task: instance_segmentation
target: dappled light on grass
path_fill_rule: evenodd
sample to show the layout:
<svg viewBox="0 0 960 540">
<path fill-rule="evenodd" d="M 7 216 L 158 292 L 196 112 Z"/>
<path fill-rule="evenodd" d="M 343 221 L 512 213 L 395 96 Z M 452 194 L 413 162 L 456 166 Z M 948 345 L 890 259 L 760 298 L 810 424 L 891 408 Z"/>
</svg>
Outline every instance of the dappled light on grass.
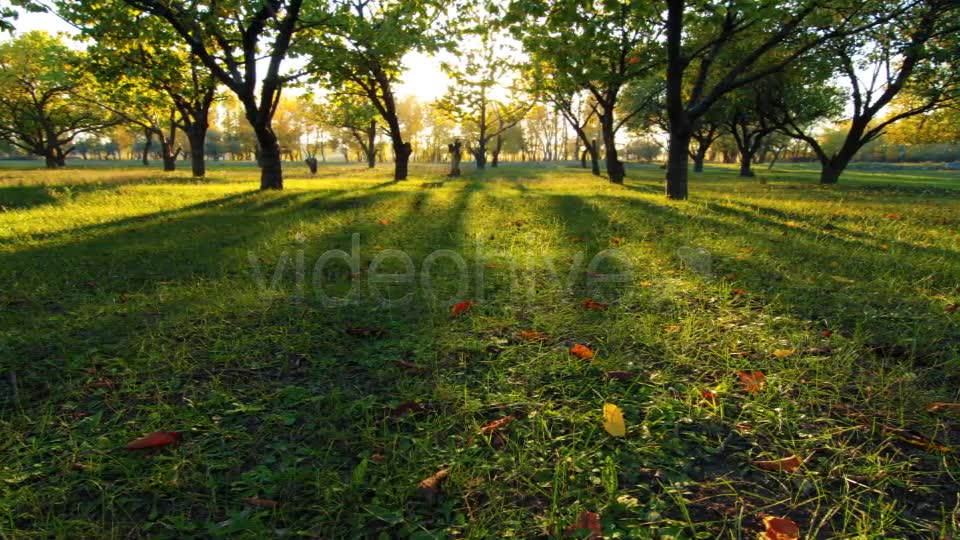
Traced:
<svg viewBox="0 0 960 540">
<path fill-rule="evenodd" d="M 414 167 L 411 182 L 390 183 L 388 170 L 289 180 L 283 193 L 252 193 L 255 174 L 198 184 L 149 178 L 121 169 L 115 186 L 101 170 L 96 189 L 49 184 L 54 198 L 0 214 L 0 276 L 9 286 L 0 293 L 6 366 L 17 368 L 21 402 L 1 413 L 9 443 L 2 459 L 6 506 L 20 530 L 56 527 L 70 537 L 105 537 L 146 525 L 178 537 L 225 535 L 240 522 L 250 538 L 294 530 L 318 537 L 358 536 L 409 537 L 425 531 L 437 537 L 638 537 L 641 530 L 662 536 L 794 534 L 785 524 L 763 525 L 760 512 L 789 517 L 806 537 L 850 537 L 876 529 L 892 537 L 939 533 L 956 504 L 957 384 L 958 263 L 955 196 L 930 203 L 914 192 L 872 189 L 866 172 L 834 190 L 804 185 L 807 172 L 793 166 L 764 185 L 707 170 L 687 203 L 664 202 L 656 167 L 628 169 L 627 187 L 613 187 L 577 170 L 507 167 L 426 189 L 436 173 Z M 405 252 L 416 268 L 414 281 L 376 284 L 387 300 L 412 295 L 410 304 L 391 307 L 371 295 L 372 276 L 406 271 L 396 260 L 371 270 L 371 261 L 387 248 Z M 601 282 L 611 268 L 588 268 L 591 256 L 613 247 L 629 256 L 634 268 L 625 282 Z M 145 426 L 186 432 L 181 441 L 134 452 L 121 450 Z M 455 263 L 438 259 L 431 270 L 434 289 L 422 289 L 424 260 L 438 249 L 458 252 L 469 270 L 464 292 Z M 683 246 L 711 254 L 709 273 L 695 273 L 676 255 Z M 358 270 L 341 258 L 316 271 L 316 261 L 330 249 L 352 254 L 353 233 L 358 234 Z M 356 301 L 345 308 L 324 306 L 319 294 Z M 264 290 L 251 274 L 250 251 L 260 266 Z M 302 250 L 304 274 L 300 293 L 295 264 Z M 270 282 L 282 260 L 287 261 L 276 288 Z M 897 506 L 877 505 L 880 492 Z"/>
</svg>

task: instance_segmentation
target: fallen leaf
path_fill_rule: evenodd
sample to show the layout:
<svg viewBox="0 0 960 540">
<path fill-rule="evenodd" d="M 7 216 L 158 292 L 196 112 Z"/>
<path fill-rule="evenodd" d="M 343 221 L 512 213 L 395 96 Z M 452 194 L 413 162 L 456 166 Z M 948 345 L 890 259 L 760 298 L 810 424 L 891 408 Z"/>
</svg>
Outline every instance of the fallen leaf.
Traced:
<svg viewBox="0 0 960 540">
<path fill-rule="evenodd" d="M 834 275 L 830 276 L 832 280 L 842 283 L 856 283 L 856 281 L 852 279 L 843 276 L 839 276 Z"/>
<path fill-rule="evenodd" d="M 482 434 L 488 435 L 492 433 L 501 427 L 506 425 L 516 418 L 512 415 L 510 415 L 495 421 L 486 424 L 481 427 L 480 432 Z"/>
<path fill-rule="evenodd" d="M 766 515 L 761 517 L 765 528 L 765 535 L 768 540 L 800 540 L 800 530 L 797 524 L 788 518 L 784 518 Z"/>
<path fill-rule="evenodd" d="M 617 437 L 624 437 L 626 433 L 626 427 L 622 411 L 617 405 L 606 403 L 603 408 L 604 428 L 610 435 Z"/>
<path fill-rule="evenodd" d="M 569 350 L 570 353 L 579 358 L 583 360 L 588 360 L 594 357 L 595 352 L 588 347 L 584 345 L 580 344 L 574 344 Z"/>
<path fill-rule="evenodd" d="M 379 250 L 383 250 L 384 248 L 384 246 L 380 245 L 374 245 L 373 248 Z"/>
<path fill-rule="evenodd" d="M 751 464 L 759 468 L 767 471 L 784 472 L 791 472 L 795 470 L 803 464 L 803 461 L 795 455 L 791 455 L 791 456 L 777 460 L 763 461 L 752 461 Z"/>
<path fill-rule="evenodd" d="M 584 532 L 589 532 L 589 536 L 584 537 L 588 540 L 602 540 L 602 526 L 596 513 L 588 511 L 583 511 L 578 515 L 577 522 L 565 529 L 565 536 L 574 536 L 577 538 L 583 538 Z"/>
<path fill-rule="evenodd" d="M 960 414 L 960 403 L 940 402 L 933 402 L 925 409 L 929 412 L 949 412 L 955 414 Z"/>
<path fill-rule="evenodd" d="M 881 425 L 881 430 L 885 433 L 892 435 L 911 445 L 930 451 L 930 450 L 943 453 L 948 453 L 952 451 L 950 447 L 943 445 L 924 436 L 914 431 L 910 430 Z"/>
<path fill-rule="evenodd" d="M 759 371 L 750 372 L 744 371 L 739 371 L 739 377 L 742 385 L 745 391 L 749 393 L 759 393 L 765 384 L 765 376 L 763 372 Z"/>
<path fill-rule="evenodd" d="M 677 325 L 671 325 L 663 327 L 663 331 L 667 333 L 675 333 L 680 331 L 681 330 L 681 326 Z"/>
<path fill-rule="evenodd" d="M 452 306 L 451 311 L 451 317 L 457 317 L 461 315 L 467 311 L 473 306 L 473 302 L 469 301 L 462 301 Z"/>
<path fill-rule="evenodd" d="M 746 290 L 741 288 L 735 288 L 730 291 L 730 295 L 733 296 L 741 296 L 745 294 L 746 294 Z"/>
<path fill-rule="evenodd" d="M 434 504 L 441 491 L 441 484 L 449 475 L 449 469 L 443 469 L 418 483 L 418 495 L 430 505 Z"/>
<path fill-rule="evenodd" d="M 828 338 L 832 336 L 832 331 L 830 330 L 823 330 L 821 333 L 821 335 Z"/>
<path fill-rule="evenodd" d="M 268 499 L 254 498 L 242 498 L 241 501 L 248 504 L 264 508 L 275 508 L 280 505 L 277 501 Z"/>
<path fill-rule="evenodd" d="M 379 219 L 378 222 L 379 225 L 387 225 L 391 222 L 389 220 L 385 219 Z"/>
<path fill-rule="evenodd" d="M 701 391 L 701 397 L 710 403 L 715 404 L 717 400 L 719 395 L 716 391 L 707 389 Z"/>
<path fill-rule="evenodd" d="M 126 445 L 126 450 L 139 450 L 157 448 L 176 443 L 180 440 L 181 434 L 177 432 L 161 431 L 157 431 L 132 441 Z"/>
<path fill-rule="evenodd" d="M 580 237 L 569 237 L 568 240 L 573 243 L 578 243 L 583 242 L 586 240 Z"/>
<path fill-rule="evenodd" d="M 369 459 L 375 462 L 375 463 L 379 463 L 383 462 L 386 458 L 386 457 L 380 454 L 372 454 Z"/>
<path fill-rule="evenodd" d="M 749 247 L 744 247 L 739 250 L 741 253 L 748 254 L 753 253 L 754 249 Z"/>
<path fill-rule="evenodd" d="M 960 308 L 960 304 L 956 303 L 954 303 L 949 305 L 945 306 L 944 311 L 949 314 L 953 314 L 957 312 Z"/>
<path fill-rule="evenodd" d="M 636 375 L 634 373 L 623 371 L 610 371 L 605 373 L 605 378 L 612 380 L 627 380 L 632 378 Z"/>
<path fill-rule="evenodd" d="M 112 380 L 108 378 L 100 378 L 96 381 L 91 383 L 91 387 L 112 389 L 116 388 L 116 383 Z"/>
<path fill-rule="evenodd" d="M 408 414 L 415 414 L 426 410 L 422 404 L 414 401 L 407 401 L 396 406 L 390 413 L 392 417 L 402 417 Z"/>
<path fill-rule="evenodd" d="M 615 246 L 620 246 L 624 243 L 624 239 L 620 237 L 615 237 L 611 238 L 611 243 Z"/>
<path fill-rule="evenodd" d="M 586 299 L 581 304 L 584 308 L 592 310 L 605 310 L 608 306 L 605 304 L 597 302 L 591 299 Z"/>
<path fill-rule="evenodd" d="M 512 222 L 509 223 L 512 225 L 519 227 L 523 226 L 526 222 L 525 220 L 516 220 Z"/>
<path fill-rule="evenodd" d="M 886 218 L 892 220 L 899 220 L 903 218 L 902 214 L 896 213 L 888 213 L 887 215 L 886 213 Z"/>
<path fill-rule="evenodd" d="M 653 285 L 653 282 L 645 281 L 643 281 L 639 283 L 640 286 L 645 287 L 649 287 Z"/>
<path fill-rule="evenodd" d="M 547 341 L 551 338 L 546 333 L 534 330 L 524 330 L 519 333 L 520 338 L 525 341 L 532 342 L 540 342 Z"/>
<path fill-rule="evenodd" d="M 729 273 L 724 276 L 724 279 L 731 281 L 737 280 L 739 277 L 739 275 L 735 273 Z"/>
<path fill-rule="evenodd" d="M 793 221 L 788 221 L 784 222 L 785 227 L 796 228 L 801 228 L 803 224 Z"/>
<path fill-rule="evenodd" d="M 888 244 L 881 244 L 878 246 L 882 249 L 886 250 L 890 248 L 890 245 Z"/>
<path fill-rule="evenodd" d="M 370 327 L 350 327 L 345 330 L 348 335 L 359 338 L 363 338 L 378 337 L 382 336 L 384 332 L 382 328 Z"/>
<path fill-rule="evenodd" d="M 779 349 L 774 351 L 773 351 L 772 355 L 775 357 L 780 359 L 789 357 L 794 355 L 797 352 L 793 349 Z"/>
<path fill-rule="evenodd" d="M 408 361 L 402 360 L 398 360 L 394 363 L 400 368 L 410 372 L 420 372 L 424 371 L 424 368 L 414 363 Z"/>
</svg>

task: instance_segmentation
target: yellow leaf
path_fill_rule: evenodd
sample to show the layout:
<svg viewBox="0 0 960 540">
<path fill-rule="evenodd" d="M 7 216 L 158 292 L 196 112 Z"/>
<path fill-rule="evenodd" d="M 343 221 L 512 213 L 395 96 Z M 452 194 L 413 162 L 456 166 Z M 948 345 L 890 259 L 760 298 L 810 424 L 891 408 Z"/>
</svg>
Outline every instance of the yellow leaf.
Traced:
<svg viewBox="0 0 960 540">
<path fill-rule="evenodd" d="M 604 429 L 611 435 L 615 437 L 624 437 L 626 434 L 626 427 L 622 411 L 617 405 L 606 403 L 603 408 L 604 422 Z"/>
<path fill-rule="evenodd" d="M 786 358 L 791 356 L 795 354 L 795 349 L 780 349 L 773 351 L 772 355 L 777 358 Z"/>
</svg>

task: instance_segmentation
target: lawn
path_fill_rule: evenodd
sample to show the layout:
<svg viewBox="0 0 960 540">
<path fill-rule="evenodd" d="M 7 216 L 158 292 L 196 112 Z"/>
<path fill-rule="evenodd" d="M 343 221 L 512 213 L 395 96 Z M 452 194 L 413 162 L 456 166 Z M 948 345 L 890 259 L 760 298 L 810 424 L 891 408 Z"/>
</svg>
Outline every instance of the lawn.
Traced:
<svg viewBox="0 0 960 540">
<path fill-rule="evenodd" d="M 315 179 L 293 164 L 283 192 L 258 193 L 255 168 L 213 166 L 207 180 L 130 166 L 94 166 L 50 172 L 17 165 L 0 168 L 0 370 L 16 372 L 18 397 L 5 377 L 0 387 L 0 535 L 4 538 L 588 538 L 575 524 L 585 511 L 598 514 L 605 538 L 757 538 L 763 515 L 791 518 L 807 538 L 953 538 L 960 534 L 960 420 L 954 407 L 928 411 L 932 402 L 960 402 L 960 174 L 909 167 L 852 171 L 835 187 L 820 187 L 813 167 L 785 165 L 756 179 L 739 179 L 732 168 L 712 167 L 692 180 L 690 202 L 666 201 L 657 166 L 631 166 L 625 187 L 614 186 L 572 167 L 512 165 L 450 181 L 440 167 L 416 166 L 410 181 L 391 183 L 387 164 L 371 172 L 354 165 L 325 166 Z M 179 443 L 129 452 L 126 443 L 153 431 L 179 431 Z M 604 429 L 604 403 L 622 409 L 627 436 L 615 438 Z M 595 353 L 583 360 L 569 351 L 577 344 Z"/>
</svg>

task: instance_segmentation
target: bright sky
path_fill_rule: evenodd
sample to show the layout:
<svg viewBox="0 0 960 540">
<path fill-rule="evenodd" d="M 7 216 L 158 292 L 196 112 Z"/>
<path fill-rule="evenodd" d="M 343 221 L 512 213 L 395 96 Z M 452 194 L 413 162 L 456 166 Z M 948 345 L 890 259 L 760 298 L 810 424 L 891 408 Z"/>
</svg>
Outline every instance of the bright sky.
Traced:
<svg viewBox="0 0 960 540">
<path fill-rule="evenodd" d="M 440 59 L 417 53 L 411 53 L 404 60 L 406 69 L 403 78 L 403 82 L 397 86 L 396 93 L 399 98 L 411 95 L 415 96 L 422 101 L 431 101 L 441 96 L 446 90 L 449 80 L 440 68 Z M 33 30 L 43 30 L 52 34 L 60 32 L 71 34 L 75 32 L 74 28 L 52 13 L 21 13 L 14 24 L 18 32 L 25 32 Z"/>
</svg>

